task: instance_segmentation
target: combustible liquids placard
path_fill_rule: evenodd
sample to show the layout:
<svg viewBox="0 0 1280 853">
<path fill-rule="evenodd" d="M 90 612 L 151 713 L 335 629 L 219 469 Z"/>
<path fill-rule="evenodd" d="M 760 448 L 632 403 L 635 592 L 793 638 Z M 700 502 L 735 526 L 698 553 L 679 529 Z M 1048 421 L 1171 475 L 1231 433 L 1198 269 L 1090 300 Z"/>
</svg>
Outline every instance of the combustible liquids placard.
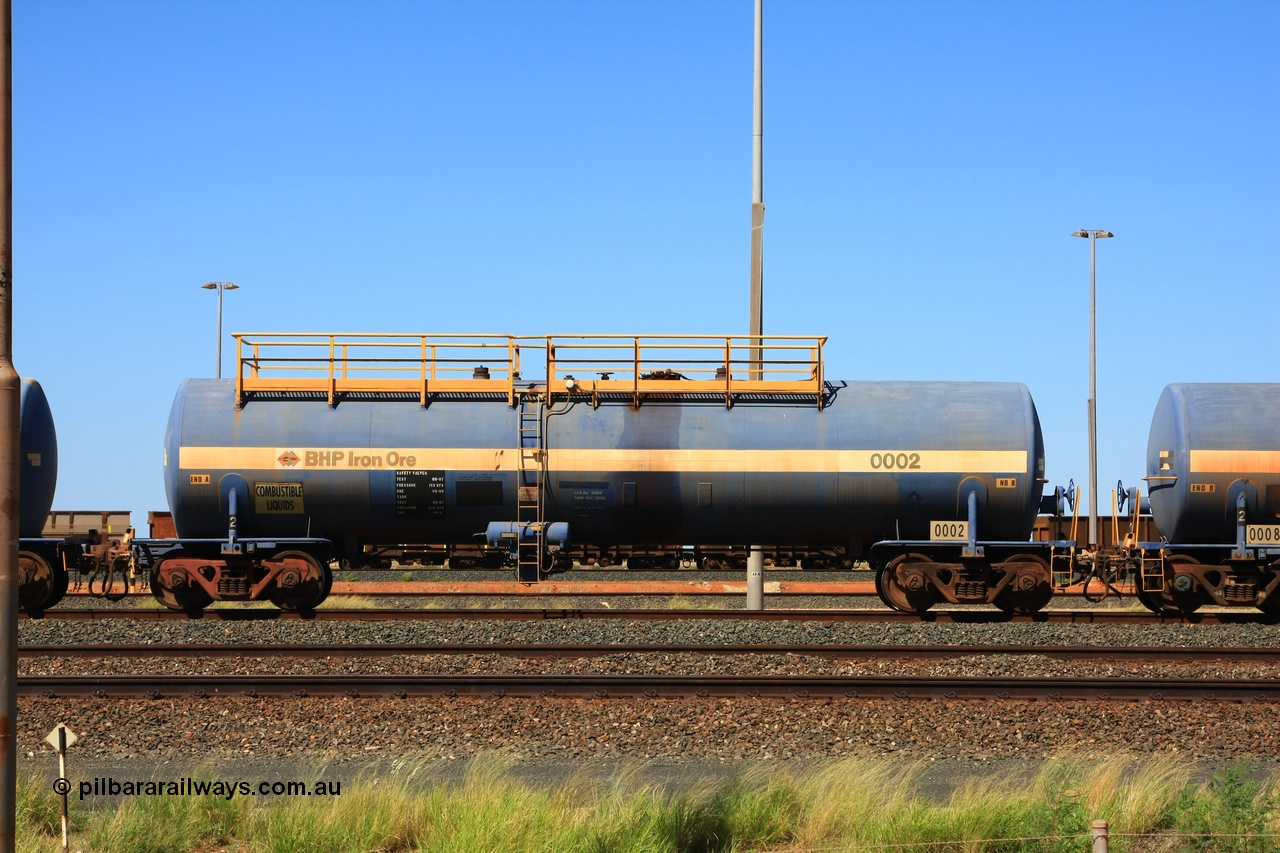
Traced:
<svg viewBox="0 0 1280 853">
<path fill-rule="evenodd" d="M 254 509 L 256 514 L 304 514 L 303 484 L 299 482 L 255 482 L 254 487 Z"/>
</svg>

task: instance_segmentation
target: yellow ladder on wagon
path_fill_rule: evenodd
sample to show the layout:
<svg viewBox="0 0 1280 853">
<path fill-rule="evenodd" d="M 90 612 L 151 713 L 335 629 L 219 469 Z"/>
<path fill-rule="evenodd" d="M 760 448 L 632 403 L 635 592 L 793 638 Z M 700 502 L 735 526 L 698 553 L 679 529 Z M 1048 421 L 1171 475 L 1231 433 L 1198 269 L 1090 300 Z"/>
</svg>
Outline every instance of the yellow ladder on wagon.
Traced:
<svg viewBox="0 0 1280 853">
<path fill-rule="evenodd" d="M 543 397 L 539 394 L 523 394 L 519 404 L 517 446 L 518 450 L 517 483 L 517 579 L 522 582 L 538 582 L 542 576 L 542 561 L 545 550 L 545 525 L 543 495 L 543 472 L 546 456 L 543 446 Z"/>
</svg>

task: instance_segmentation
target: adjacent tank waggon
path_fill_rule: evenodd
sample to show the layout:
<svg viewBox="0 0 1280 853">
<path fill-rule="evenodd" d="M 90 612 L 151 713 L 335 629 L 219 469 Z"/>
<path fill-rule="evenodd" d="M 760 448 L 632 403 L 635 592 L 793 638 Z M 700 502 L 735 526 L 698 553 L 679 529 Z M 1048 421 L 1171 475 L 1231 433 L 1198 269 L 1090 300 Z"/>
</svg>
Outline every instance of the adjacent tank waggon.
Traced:
<svg viewBox="0 0 1280 853">
<path fill-rule="evenodd" d="M 23 379 L 20 387 L 19 470 L 20 488 L 18 578 L 19 607 L 30 612 L 54 606 L 65 595 L 69 582 L 67 544 L 59 539 L 43 538 L 43 529 L 53 503 L 57 480 L 58 458 L 56 434 L 51 408 L 40 384 L 35 379 Z"/>
<path fill-rule="evenodd" d="M 1040 503 L 1045 458 L 1036 410 L 1026 387 L 1015 383 L 831 382 L 823 376 L 822 338 L 506 336 L 238 335 L 238 371 L 235 380 L 187 380 L 175 398 L 165 442 L 165 482 L 178 540 L 136 540 L 140 564 L 150 570 L 153 593 L 170 608 L 194 608 L 216 598 L 269 598 L 285 608 L 309 609 L 327 594 L 333 562 L 359 567 L 397 555 L 434 555 L 504 562 L 530 583 L 577 560 L 663 566 L 693 559 L 736 564 L 757 544 L 776 562 L 798 561 L 808 567 L 866 559 L 878 570 L 882 597 L 895 608 L 920 610 L 940 600 L 994 602 L 1008 609 L 1039 609 L 1051 594 L 1047 557 L 1028 541 Z"/>
<path fill-rule="evenodd" d="M 1138 559 L 1138 593 L 1149 609 L 1190 612 L 1204 604 L 1256 606 L 1269 613 L 1280 613 L 1280 384 L 1230 384 L 1185 383 L 1166 386 L 1154 412 L 1147 452 L 1147 478 L 1152 518 L 1163 541 L 1140 544 Z"/>
</svg>

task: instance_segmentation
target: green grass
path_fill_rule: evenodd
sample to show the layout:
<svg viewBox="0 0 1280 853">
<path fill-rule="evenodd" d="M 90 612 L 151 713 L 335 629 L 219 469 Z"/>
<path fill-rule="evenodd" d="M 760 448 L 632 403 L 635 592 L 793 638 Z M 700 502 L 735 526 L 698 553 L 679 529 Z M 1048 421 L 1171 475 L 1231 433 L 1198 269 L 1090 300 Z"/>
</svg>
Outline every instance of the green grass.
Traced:
<svg viewBox="0 0 1280 853">
<path fill-rule="evenodd" d="M 1050 761 L 1035 776 L 975 777 L 961 784 L 945 802 L 919 794 L 924 766 L 858 758 L 834 761 L 799 772 L 753 770 L 727 785 L 695 784 L 671 793 L 644 783 L 638 766 L 603 781 L 584 776 L 546 787 L 518 783 L 511 762 L 487 758 L 475 761 L 463 779 L 450 783 L 432 783 L 430 763 L 397 777 L 343 782 L 340 796 L 282 798 L 148 797 L 75 813 L 72 849 L 121 853 L 164 851 L 267 853 L 374 851 L 605 853 L 727 853 L 912 849 L 951 853 L 1053 853 L 1089 849 L 1089 824 L 1095 818 L 1110 821 L 1111 850 L 1120 853 L 1171 853 L 1178 851 L 1264 851 L 1280 847 L 1280 814 L 1276 780 L 1259 780 L 1247 764 L 1230 767 L 1208 782 L 1193 782 L 1185 765 L 1170 759 Z M 18 791 L 19 851 L 60 850 L 59 802 L 46 788 L 23 782 Z"/>
</svg>

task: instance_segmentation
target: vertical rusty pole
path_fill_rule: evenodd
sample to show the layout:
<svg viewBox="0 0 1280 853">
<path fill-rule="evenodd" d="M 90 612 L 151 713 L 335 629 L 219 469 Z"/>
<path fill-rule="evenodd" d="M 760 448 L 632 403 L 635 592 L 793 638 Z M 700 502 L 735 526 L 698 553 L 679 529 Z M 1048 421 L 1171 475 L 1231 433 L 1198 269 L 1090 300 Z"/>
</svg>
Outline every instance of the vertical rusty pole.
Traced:
<svg viewBox="0 0 1280 853">
<path fill-rule="evenodd" d="M 0 215 L 4 216 L 0 230 L 0 406 L 0 550 L 0 636 L 0 666 L 4 667 L 0 680 L 0 765 L 0 853 L 12 853 L 15 849 L 17 760 L 16 756 L 18 604 L 17 582 L 19 519 L 19 416 L 20 380 L 12 362 L 12 1 L 0 0 L 0 49 L 4 50 L 0 64 L 0 95 L 3 99 L 0 133 Z"/>
<path fill-rule="evenodd" d="M 763 36 L 762 32 L 763 0 L 755 0 L 753 122 L 753 190 L 751 242 L 750 333 L 754 338 L 751 350 L 751 378 L 757 380 L 764 378 L 761 338 L 763 334 L 763 230 L 764 216 L 763 193 Z M 763 610 L 763 577 L 764 555 L 759 545 L 751 545 L 747 562 L 747 593 L 746 610 Z"/>
</svg>

